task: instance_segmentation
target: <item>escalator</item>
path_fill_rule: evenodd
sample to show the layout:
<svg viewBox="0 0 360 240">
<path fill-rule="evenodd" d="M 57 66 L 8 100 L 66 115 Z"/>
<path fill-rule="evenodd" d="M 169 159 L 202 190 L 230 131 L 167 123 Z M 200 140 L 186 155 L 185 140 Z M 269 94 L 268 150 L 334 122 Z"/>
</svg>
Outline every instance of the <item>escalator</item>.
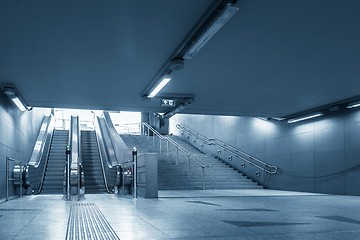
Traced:
<svg viewBox="0 0 360 240">
<path fill-rule="evenodd" d="M 83 130 L 81 132 L 81 146 L 83 167 L 84 175 L 85 179 L 86 193 L 107 193 L 104 178 L 101 159 L 100 155 L 95 131 Z"/>
<path fill-rule="evenodd" d="M 64 184 L 64 173 L 66 162 L 66 145 L 68 144 L 69 132 L 68 130 L 54 130 L 53 134 L 49 153 L 45 172 L 43 184 L 41 192 L 43 194 L 63 194 Z"/>
<path fill-rule="evenodd" d="M 118 163 L 113 145 L 110 139 L 106 123 L 101 119 L 105 128 L 101 130 L 99 117 L 94 131 L 84 130 L 80 131 L 78 117 L 71 117 L 71 125 L 70 130 L 55 130 L 55 124 L 54 117 L 51 115 L 44 117 L 43 122 L 30 159 L 24 168 L 23 179 L 23 184 L 25 188 L 30 190 L 32 194 L 66 194 L 68 198 L 69 191 L 64 189 L 69 186 L 64 182 L 66 181 L 65 172 L 67 156 L 66 153 L 67 145 L 70 145 L 70 153 L 69 157 L 71 166 L 71 175 L 69 181 L 70 195 L 80 195 L 85 193 L 112 193 L 117 192 L 121 185 L 121 165 Z"/>
</svg>

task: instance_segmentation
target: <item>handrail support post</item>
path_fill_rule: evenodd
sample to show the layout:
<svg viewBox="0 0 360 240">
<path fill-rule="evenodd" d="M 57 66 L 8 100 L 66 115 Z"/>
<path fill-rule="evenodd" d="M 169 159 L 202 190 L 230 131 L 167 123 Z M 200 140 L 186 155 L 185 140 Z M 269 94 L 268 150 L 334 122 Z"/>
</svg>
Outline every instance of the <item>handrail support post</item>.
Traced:
<svg viewBox="0 0 360 240">
<path fill-rule="evenodd" d="M 167 156 L 169 156 L 169 141 L 167 141 Z"/>
<path fill-rule="evenodd" d="M 188 166 L 188 176 L 190 176 L 190 157 L 188 154 L 187 158 Z"/>
<path fill-rule="evenodd" d="M 177 156 L 176 157 L 176 164 L 178 167 L 178 161 L 179 149 L 180 148 L 176 147 Z"/>
<path fill-rule="evenodd" d="M 153 137 L 152 135 L 153 142 L 153 146 L 155 146 L 155 135 L 153 131 Z"/>
<path fill-rule="evenodd" d="M 205 185 L 204 180 L 205 182 L 205 175 L 204 177 L 205 173 L 205 168 L 206 167 L 202 166 L 202 190 L 205 190 Z"/>
<path fill-rule="evenodd" d="M 159 148 L 160 154 L 162 151 L 162 141 L 160 137 L 159 139 Z"/>
<path fill-rule="evenodd" d="M 71 158 L 70 160 L 71 149 L 70 145 L 67 145 L 66 148 L 66 199 L 67 201 L 71 200 L 70 191 L 70 182 L 71 172 L 70 174 L 71 168 Z"/>
<path fill-rule="evenodd" d="M 137 151 L 136 147 L 133 147 L 132 153 L 133 161 L 133 182 L 134 190 L 133 197 L 136 198 L 137 198 Z"/>
</svg>

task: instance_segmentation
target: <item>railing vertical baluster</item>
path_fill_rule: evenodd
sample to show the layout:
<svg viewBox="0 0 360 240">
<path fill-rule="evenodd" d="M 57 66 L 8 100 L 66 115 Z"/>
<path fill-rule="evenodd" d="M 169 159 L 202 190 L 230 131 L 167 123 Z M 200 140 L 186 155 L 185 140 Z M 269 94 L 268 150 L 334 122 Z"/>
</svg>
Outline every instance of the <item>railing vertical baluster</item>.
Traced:
<svg viewBox="0 0 360 240">
<path fill-rule="evenodd" d="M 176 147 L 177 154 L 176 159 L 176 165 L 178 165 L 178 155 L 179 149 L 180 148 Z"/>
<path fill-rule="evenodd" d="M 169 156 L 169 141 L 165 142 L 167 143 L 167 156 Z"/>
<path fill-rule="evenodd" d="M 187 158 L 188 164 L 188 177 L 190 174 L 190 157 L 188 154 Z"/>
<path fill-rule="evenodd" d="M 153 142 L 153 146 L 155 146 L 155 135 L 153 131 L 153 137 L 152 135 Z"/>
<path fill-rule="evenodd" d="M 162 151 L 162 141 L 160 137 L 159 139 L 159 148 L 160 154 Z"/>
<path fill-rule="evenodd" d="M 204 180 L 205 176 L 204 177 L 205 173 L 205 169 L 203 165 L 202 168 L 202 189 L 205 190 Z"/>
</svg>

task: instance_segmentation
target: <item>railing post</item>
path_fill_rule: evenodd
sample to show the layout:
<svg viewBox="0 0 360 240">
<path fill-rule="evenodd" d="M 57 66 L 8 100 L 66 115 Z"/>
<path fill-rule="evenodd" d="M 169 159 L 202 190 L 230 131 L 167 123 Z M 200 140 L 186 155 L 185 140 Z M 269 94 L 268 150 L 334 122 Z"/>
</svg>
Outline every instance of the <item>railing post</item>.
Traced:
<svg viewBox="0 0 360 240">
<path fill-rule="evenodd" d="M 67 145 L 66 148 L 66 200 L 68 200 L 69 201 L 71 197 L 70 194 L 70 178 L 71 174 L 70 171 L 71 166 L 70 159 L 71 149 L 70 145 Z"/>
<path fill-rule="evenodd" d="M 169 156 L 169 141 L 167 141 L 167 156 Z"/>
<path fill-rule="evenodd" d="M 149 141 L 150 138 L 150 130 L 147 126 L 148 131 L 147 129 L 147 135 Z"/>
<path fill-rule="evenodd" d="M 206 167 L 202 166 L 202 189 L 205 190 L 204 182 L 205 168 Z"/>
<path fill-rule="evenodd" d="M 188 164 L 188 177 L 190 174 L 190 157 L 188 154 L 187 158 Z"/>
<path fill-rule="evenodd" d="M 177 154 L 176 159 L 176 165 L 178 165 L 178 153 L 179 149 L 180 148 L 176 147 Z"/>
<path fill-rule="evenodd" d="M 162 140 L 163 139 L 159 138 L 159 146 L 160 154 L 162 151 Z"/>
<path fill-rule="evenodd" d="M 9 201 L 9 157 L 6 157 L 6 201 Z"/>
<path fill-rule="evenodd" d="M 133 147 L 132 153 L 133 161 L 133 180 L 134 190 L 133 197 L 136 198 L 137 198 L 137 151 L 136 147 Z"/>
<path fill-rule="evenodd" d="M 153 142 L 153 146 L 155 146 L 155 135 L 153 131 L 153 137 L 152 135 Z"/>
</svg>

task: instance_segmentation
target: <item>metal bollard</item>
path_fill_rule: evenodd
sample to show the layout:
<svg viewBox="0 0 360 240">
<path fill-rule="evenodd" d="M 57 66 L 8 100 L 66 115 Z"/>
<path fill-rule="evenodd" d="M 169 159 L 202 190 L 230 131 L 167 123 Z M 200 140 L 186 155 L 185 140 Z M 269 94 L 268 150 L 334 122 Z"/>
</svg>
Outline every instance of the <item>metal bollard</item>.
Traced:
<svg viewBox="0 0 360 240">
<path fill-rule="evenodd" d="M 137 151 L 136 147 L 133 147 L 132 153 L 133 163 L 133 182 L 134 190 L 133 197 L 136 198 L 137 198 Z"/>
<path fill-rule="evenodd" d="M 71 166 L 70 159 L 71 149 L 70 145 L 67 145 L 66 148 L 66 200 L 71 200 L 70 191 L 70 180 L 71 172 L 70 174 L 71 168 L 70 170 Z"/>
</svg>

